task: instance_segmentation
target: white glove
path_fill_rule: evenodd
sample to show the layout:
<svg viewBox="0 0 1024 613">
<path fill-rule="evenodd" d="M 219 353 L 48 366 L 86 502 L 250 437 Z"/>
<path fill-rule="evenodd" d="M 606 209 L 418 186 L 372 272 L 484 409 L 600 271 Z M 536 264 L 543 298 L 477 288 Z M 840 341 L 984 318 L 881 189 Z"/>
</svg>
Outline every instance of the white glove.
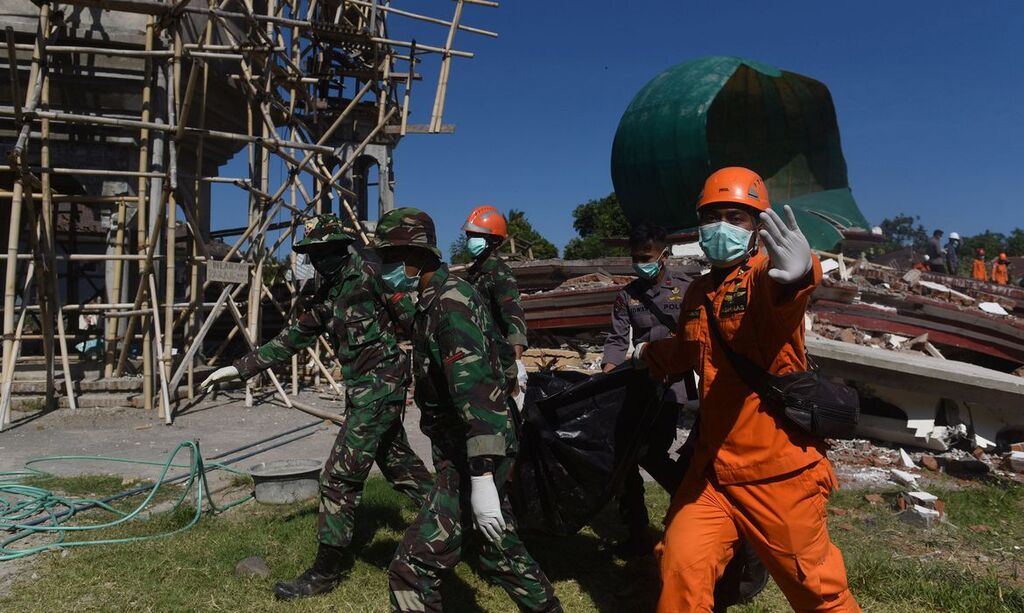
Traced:
<svg viewBox="0 0 1024 613">
<path fill-rule="evenodd" d="M 787 204 L 784 208 L 786 215 L 785 222 L 771 209 L 759 215 L 764 227 L 758 232 L 765 245 L 772 266 L 768 273 L 771 278 L 780 283 L 785 284 L 795 283 L 803 279 L 812 268 L 811 250 L 807 240 L 799 229 L 791 207 Z"/>
<path fill-rule="evenodd" d="M 528 382 L 528 377 L 526 369 L 524 362 L 520 359 L 516 360 L 517 374 L 517 378 L 520 390 L 524 392 L 527 386 Z"/>
<path fill-rule="evenodd" d="M 511 397 L 514 403 L 515 403 L 521 414 L 524 408 L 525 398 L 525 390 L 521 387 L 518 394 Z"/>
<path fill-rule="evenodd" d="M 239 378 L 239 372 L 237 368 L 233 366 L 227 366 L 218 369 L 206 378 L 200 385 L 200 392 L 206 392 L 213 388 L 216 383 L 221 382 L 234 380 Z"/>
<path fill-rule="evenodd" d="M 631 359 L 634 367 L 644 369 L 646 365 L 643 360 L 643 352 L 646 348 L 648 342 L 641 342 L 635 346 Z"/>
<path fill-rule="evenodd" d="M 488 540 L 495 544 L 499 543 L 506 528 L 506 523 L 501 512 L 499 495 L 492 476 L 488 474 L 480 476 L 471 476 L 471 504 L 477 529 L 481 531 Z"/>
</svg>

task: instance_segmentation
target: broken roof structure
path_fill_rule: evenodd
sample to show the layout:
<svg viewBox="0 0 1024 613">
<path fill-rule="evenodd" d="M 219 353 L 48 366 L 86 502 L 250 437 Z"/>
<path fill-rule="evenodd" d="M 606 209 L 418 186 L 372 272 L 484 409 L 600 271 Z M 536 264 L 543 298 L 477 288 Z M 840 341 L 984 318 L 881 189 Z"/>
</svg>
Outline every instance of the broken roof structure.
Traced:
<svg viewBox="0 0 1024 613">
<path fill-rule="evenodd" d="M 799 224 L 814 248 L 832 251 L 846 235 L 866 235 L 871 228 L 857 206 L 850 189 L 834 106 L 828 88 L 820 81 L 759 62 L 736 57 L 714 56 L 689 61 L 669 68 L 650 81 L 633 99 L 620 121 L 612 147 L 611 170 L 616 194 L 630 223 L 655 222 L 673 231 L 694 227 L 697 221 L 694 206 L 708 173 L 727 166 L 744 166 L 757 171 L 766 181 L 774 206 L 792 205 Z"/>
</svg>

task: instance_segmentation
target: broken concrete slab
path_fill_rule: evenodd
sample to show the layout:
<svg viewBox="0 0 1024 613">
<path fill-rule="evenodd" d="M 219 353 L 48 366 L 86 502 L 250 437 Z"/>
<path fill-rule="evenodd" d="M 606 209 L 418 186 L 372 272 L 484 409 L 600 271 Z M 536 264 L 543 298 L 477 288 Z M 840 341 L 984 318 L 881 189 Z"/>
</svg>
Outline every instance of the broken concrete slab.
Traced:
<svg viewBox="0 0 1024 613">
<path fill-rule="evenodd" d="M 911 473 L 898 469 L 890 469 L 890 478 L 895 482 L 901 485 L 917 487 L 917 477 Z"/>
<path fill-rule="evenodd" d="M 907 452 L 902 448 L 899 449 L 900 460 L 903 467 L 910 469 L 917 468 L 917 466 L 913 460 Z"/>
<path fill-rule="evenodd" d="M 916 504 L 912 504 L 899 514 L 902 520 L 917 526 L 927 529 L 931 528 L 941 521 L 941 514 L 937 510 Z"/>
<path fill-rule="evenodd" d="M 1016 472 L 1024 472 L 1024 451 L 1012 451 L 1008 457 L 1008 461 L 1010 468 Z"/>
</svg>

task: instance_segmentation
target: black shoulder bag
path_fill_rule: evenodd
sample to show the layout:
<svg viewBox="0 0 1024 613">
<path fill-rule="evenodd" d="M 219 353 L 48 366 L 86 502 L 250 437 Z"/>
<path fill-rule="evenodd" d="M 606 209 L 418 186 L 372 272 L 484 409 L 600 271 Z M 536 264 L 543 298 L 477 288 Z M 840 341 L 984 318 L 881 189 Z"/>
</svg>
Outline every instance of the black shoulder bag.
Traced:
<svg viewBox="0 0 1024 613">
<path fill-rule="evenodd" d="M 746 356 L 734 351 L 725 340 L 718 323 L 713 304 L 705 297 L 705 309 L 707 313 L 711 333 L 744 383 L 753 389 L 769 407 L 810 434 L 821 438 L 844 439 L 854 438 L 859 418 L 859 396 L 853 388 L 832 381 L 821 375 L 812 366 L 810 370 L 779 376 L 773 375 L 756 364 Z"/>
</svg>

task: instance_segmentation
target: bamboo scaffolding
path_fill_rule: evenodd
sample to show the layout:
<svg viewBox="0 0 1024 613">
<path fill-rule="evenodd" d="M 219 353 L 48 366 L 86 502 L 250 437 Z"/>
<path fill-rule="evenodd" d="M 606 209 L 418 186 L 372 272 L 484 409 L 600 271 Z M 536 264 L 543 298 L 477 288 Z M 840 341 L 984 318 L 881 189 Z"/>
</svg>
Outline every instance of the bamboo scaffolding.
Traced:
<svg viewBox="0 0 1024 613">
<path fill-rule="evenodd" d="M 0 188 L 0 200 L 11 202 L 4 267 L 2 391 L 10 392 L 19 351 L 41 351 L 52 374 L 59 353 L 65 392 L 72 407 L 76 404 L 67 339 L 102 339 L 102 376 L 122 376 L 141 337 L 144 404 L 169 424 L 182 381 L 193 398 L 196 360 L 215 364 L 240 336 L 248 348 L 259 344 L 266 314 L 289 318 L 298 298 L 296 286 L 288 282 L 288 299 L 280 300 L 262 278 L 270 258 L 286 247 L 307 217 L 332 209 L 345 217 L 366 245 L 371 241 L 359 213 L 369 207 L 348 181 L 363 180 L 352 172 L 367 150 L 386 165 L 396 142 L 408 133 L 450 131 L 442 121 L 453 58 L 473 58 L 473 53 L 453 47 L 456 32 L 494 38 L 497 33 L 463 23 L 465 6 L 494 7 L 488 0 L 418 3 L 415 11 L 372 0 L 346 0 L 328 12 L 319 0 L 210 0 L 198 7 L 181 0 L 64 0 L 62 24 L 71 19 L 66 7 L 84 7 L 135 15 L 146 24 L 142 43 L 108 39 L 84 41 L 68 37 L 74 28 L 50 26 L 51 3 L 40 5 L 34 38 L 6 29 L 6 58 L 13 99 L 0 101 L 0 122 L 13 126 L 9 160 L 0 170 L 12 173 L 14 182 Z M 61 88 L 50 100 L 51 87 L 67 88 L 61 80 L 80 64 L 101 80 L 124 69 L 138 82 L 134 105 L 93 113 L 71 105 Z M 248 202 L 248 219 L 225 250 L 210 252 L 210 185 L 234 185 Z M 57 146 L 69 134 L 133 151 L 130 164 L 69 160 Z M 414 80 L 424 78 L 431 54 L 438 54 L 437 88 L 428 126 L 409 125 Z M 204 298 L 211 284 L 201 265 L 241 260 L 250 266 L 246 283 L 225 284 L 214 303 Z M 106 300 L 78 302 L 77 265 L 104 265 Z M 90 209 L 107 233 L 105 253 L 81 253 L 77 236 L 84 231 L 77 222 Z M 323 337 L 305 351 L 315 379 L 344 394 L 325 358 L 333 353 Z M 208 170 L 242 147 L 248 151 L 249 169 L 242 177 L 221 176 Z M 79 312 L 103 315 L 97 335 L 66 329 L 64 318 Z M 234 322 L 212 356 L 203 356 L 202 348 L 226 310 Z M 393 36 L 387 21 L 402 20 L 434 32 L 410 41 Z M 238 111 L 245 105 L 247 117 L 224 119 L 223 98 L 213 107 L 213 96 L 224 96 L 226 86 Z M 293 405 L 273 372 L 267 376 L 286 406 Z M 299 359 L 292 362 L 291 392 L 300 392 Z M 0 399 L 0 428 L 9 417 L 10 393 Z M 40 334 L 23 332 L 28 313 L 40 321 Z M 68 180 L 81 183 L 85 193 L 67 193 Z M 198 35 L 183 20 L 205 20 Z M 338 59 L 350 44 L 355 65 Z M 431 5 L 447 11 L 448 16 L 427 15 Z M 62 66 L 50 77 L 48 57 Z M 183 297 L 175 277 L 186 278 Z M 247 384 L 247 400 L 251 403 L 255 387 Z M 46 397 L 54 400 L 53 376 Z M 57 265 L 73 267 L 59 277 Z M 283 172 L 272 181 L 272 167 Z M 132 189 L 91 187 L 126 185 Z"/>
</svg>

